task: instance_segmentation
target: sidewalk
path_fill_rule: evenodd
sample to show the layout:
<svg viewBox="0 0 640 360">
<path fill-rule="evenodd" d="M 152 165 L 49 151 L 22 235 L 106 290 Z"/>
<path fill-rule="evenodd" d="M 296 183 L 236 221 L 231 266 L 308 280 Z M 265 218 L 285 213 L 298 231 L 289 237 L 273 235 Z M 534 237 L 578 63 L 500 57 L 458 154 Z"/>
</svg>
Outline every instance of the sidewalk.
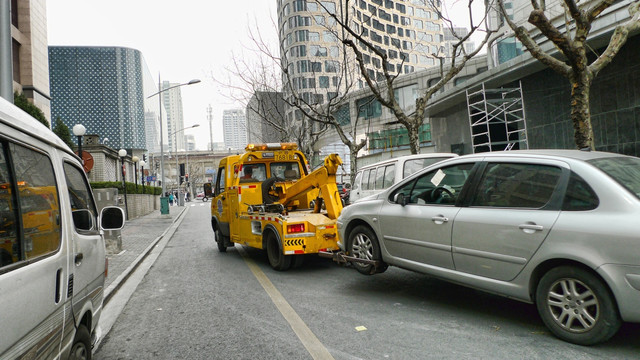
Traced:
<svg viewBox="0 0 640 360">
<path fill-rule="evenodd" d="M 137 266 L 148 254 L 153 247 L 159 242 L 167 231 L 187 208 L 178 206 L 170 206 L 170 215 L 161 215 L 159 209 L 147 215 L 127 221 L 124 227 L 121 231 L 122 245 L 122 251 L 117 254 L 107 254 L 108 264 L 108 275 L 105 281 L 104 289 L 105 287 L 104 299 L 105 305 L 111 298 L 111 297 Z"/>
</svg>

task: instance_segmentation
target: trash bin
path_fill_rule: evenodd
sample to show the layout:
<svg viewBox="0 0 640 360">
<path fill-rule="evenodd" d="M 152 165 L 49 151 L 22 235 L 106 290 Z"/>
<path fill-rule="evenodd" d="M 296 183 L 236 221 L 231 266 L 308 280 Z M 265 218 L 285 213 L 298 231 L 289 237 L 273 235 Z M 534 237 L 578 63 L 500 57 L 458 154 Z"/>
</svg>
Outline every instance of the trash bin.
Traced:
<svg viewBox="0 0 640 360">
<path fill-rule="evenodd" d="M 169 197 L 161 197 L 160 196 L 161 214 L 165 215 L 169 214 Z"/>
</svg>

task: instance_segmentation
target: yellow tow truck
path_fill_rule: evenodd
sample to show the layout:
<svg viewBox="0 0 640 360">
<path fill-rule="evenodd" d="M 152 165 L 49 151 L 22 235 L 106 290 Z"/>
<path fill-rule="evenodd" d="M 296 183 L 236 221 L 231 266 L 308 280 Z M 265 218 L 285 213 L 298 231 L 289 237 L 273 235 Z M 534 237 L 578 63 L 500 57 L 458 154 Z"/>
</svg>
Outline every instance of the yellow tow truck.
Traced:
<svg viewBox="0 0 640 360">
<path fill-rule="evenodd" d="M 323 166 L 310 173 L 307 160 L 295 143 L 271 143 L 267 144 L 248 144 L 244 154 L 225 157 L 220 162 L 215 183 L 210 187 L 205 185 L 205 194 L 213 199 L 211 206 L 211 222 L 219 251 L 224 252 L 236 243 L 255 248 L 266 250 L 270 265 L 280 272 L 301 265 L 305 255 L 338 250 L 336 220 L 342 210 L 342 203 L 336 182 L 336 172 L 343 162 L 336 153 L 325 157 Z"/>
</svg>

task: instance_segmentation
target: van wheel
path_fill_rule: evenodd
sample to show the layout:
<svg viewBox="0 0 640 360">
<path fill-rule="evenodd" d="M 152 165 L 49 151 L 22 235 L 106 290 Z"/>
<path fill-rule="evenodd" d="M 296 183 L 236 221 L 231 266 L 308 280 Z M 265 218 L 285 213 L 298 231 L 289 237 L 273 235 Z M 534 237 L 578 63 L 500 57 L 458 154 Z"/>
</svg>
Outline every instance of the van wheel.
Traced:
<svg viewBox="0 0 640 360">
<path fill-rule="evenodd" d="M 225 244 L 224 238 L 220 230 L 218 228 L 215 232 L 215 238 L 219 252 L 226 252 L 227 248 Z"/>
<path fill-rule="evenodd" d="M 372 275 L 376 273 L 381 273 L 387 270 L 388 265 L 382 261 L 381 252 L 377 238 L 374 232 L 367 226 L 360 225 L 355 227 L 353 231 L 349 235 L 349 244 L 348 249 L 349 255 L 358 258 L 368 260 L 376 260 L 381 262 L 377 269 L 373 264 L 368 264 L 356 262 L 352 262 L 357 271 L 365 275 Z"/>
<path fill-rule="evenodd" d="M 279 271 L 284 271 L 288 269 L 291 265 L 291 256 L 284 255 L 276 238 L 273 234 L 269 234 L 267 240 L 267 254 L 269 262 L 272 268 Z"/>
<path fill-rule="evenodd" d="M 69 360 L 90 360 L 92 356 L 91 349 L 91 343 L 89 331 L 87 329 L 84 325 L 80 325 L 77 329 L 73 344 L 70 353 Z"/>
<path fill-rule="evenodd" d="M 536 290 L 536 306 L 543 321 L 553 334 L 566 341 L 581 345 L 592 345 L 608 340 L 617 332 L 622 322 L 618 312 L 616 303 L 608 288 L 600 279 L 590 272 L 580 268 L 568 266 L 563 266 L 552 269 L 541 278 Z"/>
</svg>

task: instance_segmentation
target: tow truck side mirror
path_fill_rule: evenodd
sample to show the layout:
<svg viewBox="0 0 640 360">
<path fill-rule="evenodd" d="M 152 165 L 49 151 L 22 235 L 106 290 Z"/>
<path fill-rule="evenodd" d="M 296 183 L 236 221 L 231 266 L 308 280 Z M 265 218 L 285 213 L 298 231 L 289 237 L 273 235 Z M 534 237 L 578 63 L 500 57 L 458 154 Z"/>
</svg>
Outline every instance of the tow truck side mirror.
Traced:
<svg viewBox="0 0 640 360">
<path fill-rule="evenodd" d="M 207 198 L 208 197 L 212 197 L 212 187 L 211 183 L 205 183 L 204 185 L 203 183 L 204 193 Z"/>
</svg>

